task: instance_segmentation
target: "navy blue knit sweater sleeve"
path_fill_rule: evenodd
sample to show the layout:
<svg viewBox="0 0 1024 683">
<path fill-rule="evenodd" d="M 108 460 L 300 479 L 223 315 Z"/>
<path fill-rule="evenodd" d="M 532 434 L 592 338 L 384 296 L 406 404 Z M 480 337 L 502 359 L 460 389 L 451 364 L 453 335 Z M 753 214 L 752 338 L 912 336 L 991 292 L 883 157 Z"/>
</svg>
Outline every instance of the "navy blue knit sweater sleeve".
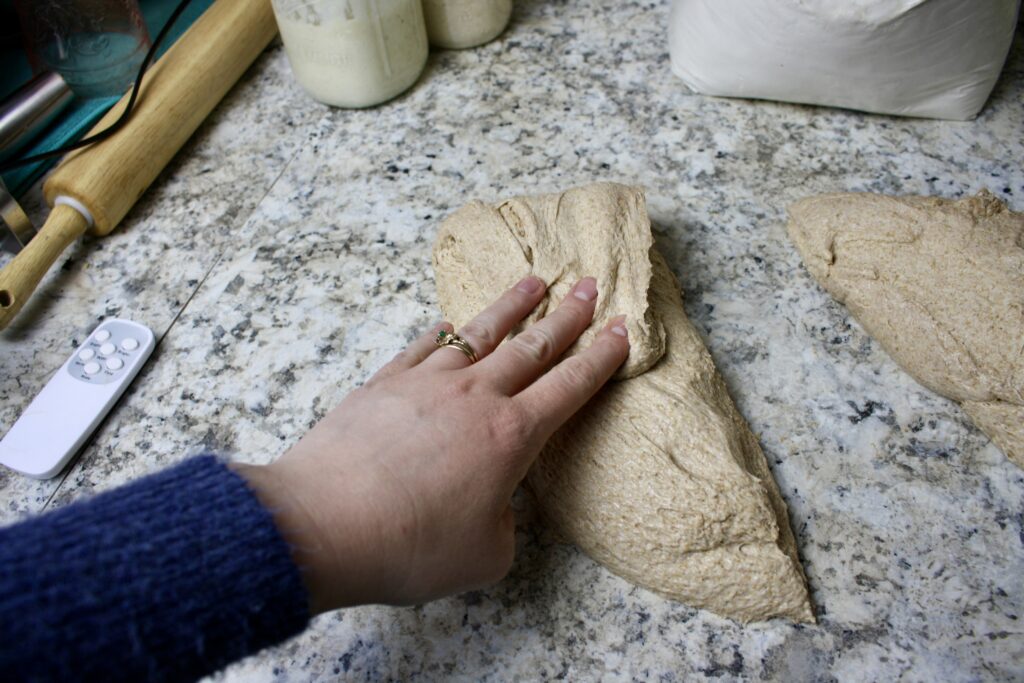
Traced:
<svg viewBox="0 0 1024 683">
<path fill-rule="evenodd" d="M 300 575 L 268 511 L 264 509 L 242 479 L 214 457 L 202 456 L 106 493 L 0 530 L 0 676 L 5 680 L 44 681 L 98 680 L 163 681 L 193 680 L 246 655 L 298 633 L 309 621 L 308 600 Z"/>
</svg>

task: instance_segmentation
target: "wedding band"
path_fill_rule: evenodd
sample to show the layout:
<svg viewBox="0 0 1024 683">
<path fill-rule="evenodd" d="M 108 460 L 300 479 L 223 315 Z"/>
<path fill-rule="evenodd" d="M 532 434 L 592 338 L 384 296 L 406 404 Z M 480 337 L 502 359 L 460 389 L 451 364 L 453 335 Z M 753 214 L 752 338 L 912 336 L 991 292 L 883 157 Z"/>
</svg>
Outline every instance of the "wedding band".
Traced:
<svg viewBox="0 0 1024 683">
<path fill-rule="evenodd" d="M 435 339 L 435 344 L 441 348 L 449 347 L 459 350 L 468 357 L 471 363 L 478 361 L 476 354 L 468 342 L 458 335 L 441 329 L 438 333 Z"/>
</svg>

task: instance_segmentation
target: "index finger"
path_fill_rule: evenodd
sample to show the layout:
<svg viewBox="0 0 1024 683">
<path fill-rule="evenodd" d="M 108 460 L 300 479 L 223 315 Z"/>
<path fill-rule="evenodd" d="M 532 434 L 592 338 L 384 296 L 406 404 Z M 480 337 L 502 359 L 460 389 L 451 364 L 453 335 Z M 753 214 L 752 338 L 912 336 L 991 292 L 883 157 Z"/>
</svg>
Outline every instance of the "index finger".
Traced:
<svg viewBox="0 0 1024 683">
<path fill-rule="evenodd" d="M 592 321 L 598 293 L 596 280 L 590 276 L 577 282 L 556 310 L 500 346 L 479 368 L 478 372 L 483 373 L 499 391 L 509 396 L 517 393 L 536 379 L 576 340 Z"/>
<path fill-rule="evenodd" d="M 611 320 L 597 336 L 588 349 L 561 362 L 542 377 L 514 397 L 533 419 L 534 423 L 545 440 L 590 400 L 593 395 L 607 382 L 628 356 L 629 346 L 623 315 Z"/>
<path fill-rule="evenodd" d="M 489 355 L 494 349 L 508 334 L 514 326 L 524 318 L 537 306 L 547 288 L 544 282 L 535 276 L 528 276 L 504 293 L 494 302 L 478 314 L 458 331 L 458 335 L 463 338 L 476 355 L 477 359 L 482 359 Z M 441 353 L 434 353 L 431 357 L 424 361 L 424 365 L 442 369 L 452 370 L 464 368 L 473 362 L 462 353 L 448 350 Z"/>
</svg>

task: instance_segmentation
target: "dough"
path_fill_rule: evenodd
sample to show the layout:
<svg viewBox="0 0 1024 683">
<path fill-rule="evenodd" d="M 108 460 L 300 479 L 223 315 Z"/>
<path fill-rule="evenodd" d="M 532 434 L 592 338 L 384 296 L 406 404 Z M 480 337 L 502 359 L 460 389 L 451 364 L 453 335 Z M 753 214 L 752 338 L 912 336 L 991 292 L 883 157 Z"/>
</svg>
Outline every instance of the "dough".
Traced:
<svg viewBox="0 0 1024 683">
<path fill-rule="evenodd" d="M 626 312 L 632 348 L 620 382 L 612 382 L 550 440 L 526 479 L 544 514 L 560 533 L 614 573 L 671 598 L 745 622 L 783 617 L 798 621 L 814 621 L 784 503 L 755 438 L 735 408 L 707 350 L 683 311 L 678 285 L 654 245 L 641 189 L 613 184 L 594 184 L 558 194 L 519 198 L 491 206 L 475 201 L 452 215 L 441 226 L 433 254 L 440 305 L 455 325 L 461 325 L 508 287 L 532 271 L 552 286 L 537 315 L 542 315 L 565 295 L 573 281 L 590 274 L 599 282 L 598 310 L 587 339 L 613 315 Z"/>
<path fill-rule="evenodd" d="M 464 322 L 491 303 L 502 291 L 530 273 L 542 278 L 548 285 L 547 295 L 523 325 L 527 327 L 558 305 L 576 281 L 588 275 L 596 277 L 599 295 L 592 324 L 569 351 L 570 355 L 587 346 L 610 318 L 625 313 L 632 346 L 630 356 L 616 376 L 621 379 L 636 376 L 651 367 L 665 353 L 665 333 L 662 323 L 648 307 L 647 295 L 652 269 L 648 252 L 654 244 L 642 192 L 626 192 L 614 185 L 598 185 L 561 194 L 511 199 L 493 208 L 476 200 L 455 213 L 442 225 L 433 251 L 438 293 L 444 311 L 455 320 Z"/>
<path fill-rule="evenodd" d="M 789 232 L 810 272 L 917 381 L 936 392 L 960 402 L 970 417 L 1014 463 L 1024 468 L 1024 214 L 1012 212 L 988 191 L 959 201 L 922 197 L 896 198 L 865 194 L 835 194 L 805 199 L 790 207 Z"/>
</svg>

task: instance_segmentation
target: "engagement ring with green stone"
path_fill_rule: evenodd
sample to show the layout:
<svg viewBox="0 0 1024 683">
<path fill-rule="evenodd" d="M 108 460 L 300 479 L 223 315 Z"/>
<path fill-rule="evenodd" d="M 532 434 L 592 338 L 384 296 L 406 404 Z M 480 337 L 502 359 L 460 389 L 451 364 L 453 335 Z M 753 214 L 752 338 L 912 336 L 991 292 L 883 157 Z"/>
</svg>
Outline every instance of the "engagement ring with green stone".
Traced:
<svg viewBox="0 0 1024 683">
<path fill-rule="evenodd" d="M 463 338 L 456 334 L 445 330 L 440 330 L 435 339 L 435 344 L 439 347 L 443 348 L 447 347 L 457 349 L 467 356 L 472 364 L 478 360 L 475 352 L 469 344 Z"/>
</svg>

